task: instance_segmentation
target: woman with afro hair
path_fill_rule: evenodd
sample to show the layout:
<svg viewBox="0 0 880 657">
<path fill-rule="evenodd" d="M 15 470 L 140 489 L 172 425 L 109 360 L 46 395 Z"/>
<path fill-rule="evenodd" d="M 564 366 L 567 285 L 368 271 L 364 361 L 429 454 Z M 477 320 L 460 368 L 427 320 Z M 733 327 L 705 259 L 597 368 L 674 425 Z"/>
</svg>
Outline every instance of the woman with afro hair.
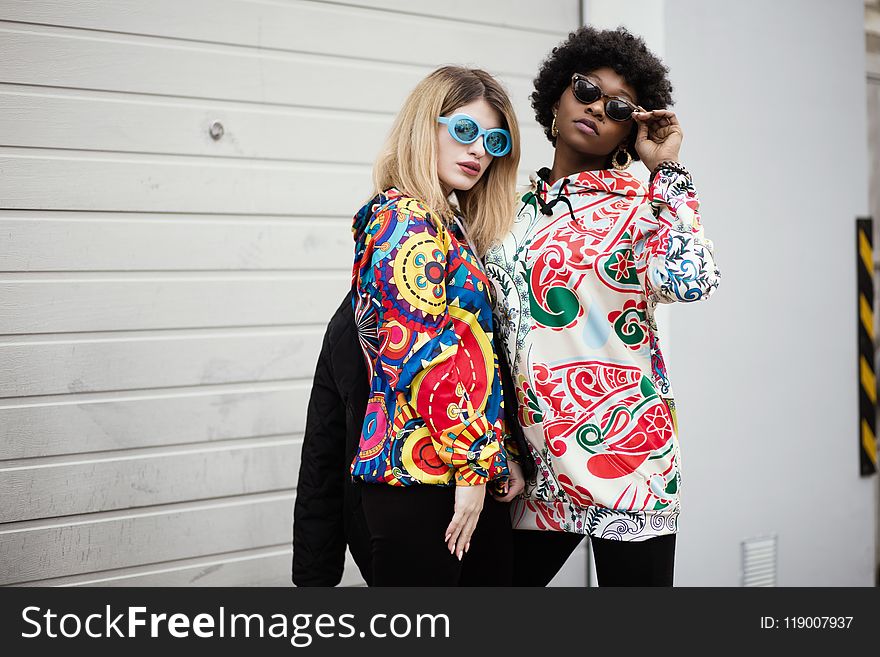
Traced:
<svg viewBox="0 0 880 657">
<path fill-rule="evenodd" d="M 487 255 L 488 272 L 495 288 L 498 329 L 510 360 L 522 427 L 535 468 L 522 496 L 513 502 L 515 585 L 546 586 L 585 536 L 590 537 L 600 586 L 671 586 L 680 501 L 680 460 L 674 402 L 654 315 L 659 303 L 692 302 L 708 298 L 720 283 L 710 242 L 703 237 L 697 195 L 690 174 L 678 159 L 683 133 L 675 113 L 667 109 L 672 101 L 668 70 L 641 40 L 623 28 L 603 31 L 584 26 L 551 52 L 534 81 L 533 108 L 556 152 L 551 166 L 531 175 L 531 186 L 521 198 L 511 233 Z M 629 171 L 632 162 L 640 159 L 651 174 L 647 186 Z"/>
</svg>

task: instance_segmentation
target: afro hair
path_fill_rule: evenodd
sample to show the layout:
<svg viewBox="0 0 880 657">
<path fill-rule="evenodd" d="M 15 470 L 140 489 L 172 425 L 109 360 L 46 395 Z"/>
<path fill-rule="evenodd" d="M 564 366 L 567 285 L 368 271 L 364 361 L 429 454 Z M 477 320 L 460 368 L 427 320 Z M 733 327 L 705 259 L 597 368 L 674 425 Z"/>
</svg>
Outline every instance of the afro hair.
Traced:
<svg viewBox="0 0 880 657">
<path fill-rule="evenodd" d="M 672 86 L 668 78 L 668 69 L 659 58 L 649 51 L 642 38 L 634 35 L 622 26 L 614 30 L 598 30 L 587 25 L 569 34 L 568 40 L 553 49 L 548 57 L 542 64 L 534 83 L 534 91 L 531 96 L 531 103 L 537 120 L 543 128 L 548 139 L 555 145 L 555 139 L 551 133 L 551 126 L 554 116 L 554 107 L 568 86 L 574 73 L 587 73 L 608 66 L 624 79 L 636 91 L 638 104 L 648 110 L 665 109 L 672 104 Z M 629 143 L 633 145 L 637 129 L 634 124 Z M 639 159 L 634 148 L 629 148 L 633 157 Z"/>
</svg>

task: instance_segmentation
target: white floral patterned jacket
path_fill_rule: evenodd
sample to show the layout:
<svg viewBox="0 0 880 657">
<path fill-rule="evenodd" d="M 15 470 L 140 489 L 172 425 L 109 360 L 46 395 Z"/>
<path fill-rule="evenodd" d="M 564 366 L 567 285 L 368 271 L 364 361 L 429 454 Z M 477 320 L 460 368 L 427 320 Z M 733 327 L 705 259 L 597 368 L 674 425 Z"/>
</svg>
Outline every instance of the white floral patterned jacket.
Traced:
<svg viewBox="0 0 880 657">
<path fill-rule="evenodd" d="M 557 530 L 625 540 L 640 540 L 677 531 L 680 502 L 679 450 L 674 403 L 653 314 L 658 303 L 707 299 L 717 287 L 720 279 L 710 242 L 703 237 L 698 199 L 689 174 L 662 167 L 648 186 L 624 170 L 586 171 L 551 183 L 544 180 L 546 169 L 533 176 L 531 188 L 522 196 L 511 234 L 487 255 L 487 271 L 495 288 L 497 325 L 510 360 L 519 404 L 518 416 L 537 466 L 537 477 L 512 505 L 514 527 L 521 529 Z"/>
</svg>

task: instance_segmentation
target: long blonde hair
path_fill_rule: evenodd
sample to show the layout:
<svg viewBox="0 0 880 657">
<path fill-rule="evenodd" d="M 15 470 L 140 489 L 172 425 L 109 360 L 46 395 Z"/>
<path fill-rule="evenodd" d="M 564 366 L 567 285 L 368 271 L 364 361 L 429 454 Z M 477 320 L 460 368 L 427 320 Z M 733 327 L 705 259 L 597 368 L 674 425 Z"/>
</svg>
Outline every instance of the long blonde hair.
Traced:
<svg viewBox="0 0 880 657">
<path fill-rule="evenodd" d="M 405 194 L 421 200 L 444 217 L 449 216 L 453 210 L 441 187 L 437 167 L 437 119 L 472 101 L 484 99 L 502 116 L 505 128 L 511 133 L 511 151 L 505 156 L 494 159 L 486 172 L 471 190 L 455 192 L 468 231 L 474 241 L 473 247 L 481 257 L 509 231 L 513 221 L 516 179 L 520 156 L 520 137 L 516 117 L 508 95 L 497 80 L 481 69 L 446 66 L 436 70 L 420 82 L 405 101 L 373 169 L 374 195 L 394 186 Z"/>
</svg>

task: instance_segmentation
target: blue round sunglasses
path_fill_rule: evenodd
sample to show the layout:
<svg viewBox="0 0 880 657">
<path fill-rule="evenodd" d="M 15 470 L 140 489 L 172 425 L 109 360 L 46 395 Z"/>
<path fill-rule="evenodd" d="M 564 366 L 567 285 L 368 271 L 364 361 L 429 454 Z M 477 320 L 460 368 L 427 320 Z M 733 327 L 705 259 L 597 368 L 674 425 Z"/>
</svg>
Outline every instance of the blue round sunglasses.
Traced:
<svg viewBox="0 0 880 657">
<path fill-rule="evenodd" d="M 486 152 L 494 157 L 500 157 L 506 155 L 511 151 L 512 139 L 510 134 L 507 130 L 499 128 L 484 130 L 475 119 L 466 114 L 456 114 L 451 117 L 438 117 L 437 122 L 447 125 L 448 133 L 457 141 L 463 144 L 470 144 L 476 141 L 479 137 L 484 136 L 484 145 Z"/>
</svg>

